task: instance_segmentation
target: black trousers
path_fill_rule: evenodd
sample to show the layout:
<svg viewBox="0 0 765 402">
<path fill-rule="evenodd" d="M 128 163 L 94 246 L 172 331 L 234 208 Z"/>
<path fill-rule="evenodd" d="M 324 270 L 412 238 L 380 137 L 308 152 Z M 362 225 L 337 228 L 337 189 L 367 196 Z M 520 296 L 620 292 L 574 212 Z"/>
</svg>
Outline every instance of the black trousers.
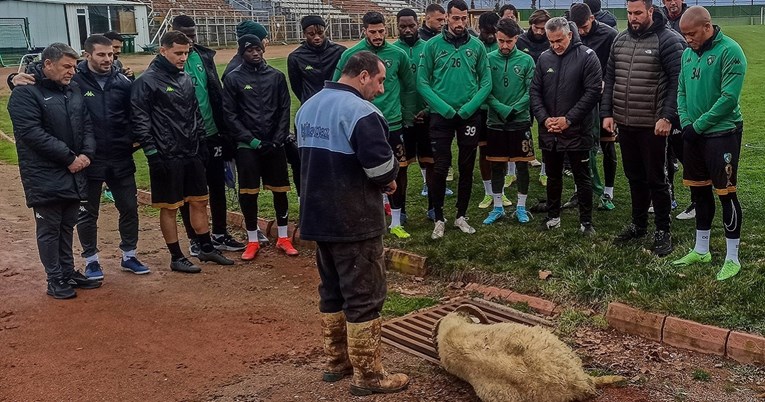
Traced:
<svg viewBox="0 0 765 402">
<path fill-rule="evenodd" d="M 667 156 L 666 163 L 667 178 L 671 195 L 671 199 L 675 199 L 675 190 L 674 181 L 675 173 L 673 162 L 673 158 L 676 158 L 682 165 L 683 161 L 683 148 L 684 146 L 682 136 L 680 133 L 668 136 Z M 691 197 L 692 201 L 693 197 Z"/>
<path fill-rule="evenodd" d="M 135 250 L 137 246 L 139 224 L 136 182 L 133 174 L 120 178 L 109 178 L 105 180 L 88 180 L 88 197 L 85 203 L 81 203 L 77 223 L 77 230 L 80 243 L 83 249 L 82 257 L 86 258 L 94 255 L 99 251 L 97 246 L 98 232 L 97 228 L 103 183 L 106 183 L 113 195 L 116 207 L 119 213 L 119 219 L 118 228 L 121 240 L 119 247 L 121 251 L 128 251 Z"/>
<path fill-rule="evenodd" d="M 72 245 L 74 227 L 77 222 L 80 201 L 62 201 L 58 203 L 34 207 L 38 250 L 41 261 L 47 275 L 48 280 L 61 279 L 69 276 L 74 271 L 74 262 Z"/>
<path fill-rule="evenodd" d="M 543 150 L 542 152 L 546 167 L 548 180 L 548 184 L 546 188 L 548 217 L 553 218 L 560 217 L 563 182 L 563 177 L 564 161 L 567 155 L 570 163 L 577 189 L 580 223 L 592 223 L 592 201 L 593 197 L 592 182 L 590 174 L 590 150 L 570 151 L 558 151 L 554 149 L 550 151 Z"/>
<path fill-rule="evenodd" d="M 212 234 L 223 234 L 227 233 L 227 203 L 225 189 L 225 161 L 223 155 L 223 145 L 219 135 L 214 135 L 207 138 L 205 142 L 207 147 L 207 158 L 205 158 L 205 166 L 206 176 L 209 193 L 209 200 L 210 216 L 212 223 Z M 188 202 L 179 208 L 181 212 L 184 225 L 189 239 L 194 239 L 198 236 L 194 231 L 190 221 Z"/>
<path fill-rule="evenodd" d="M 317 263 L 321 282 L 318 289 L 320 297 L 319 309 L 323 313 L 332 313 L 344 311 L 348 322 L 357 323 L 369 321 L 379 317 L 386 297 L 387 289 L 382 236 L 355 242 L 317 242 Z"/>
<path fill-rule="evenodd" d="M 603 154 L 604 183 L 605 187 L 614 187 L 617 167 L 617 157 L 615 145 L 615 142 L 611 141 L 601 141 L 600 143 Z"/>
<path fill-rule="evenodd" d="M 648 222 L 648 210 L 651 203 L 653 203 L 654 211 L 654 219 L 657 230 L 670 231 L 671 197 L 666 172 L 666 159 L 667 137 L 654 135 L 654 128 L 618 126 L 619 138 L 624 171 L 629 183 L 632 203 L 632 223 L 641 228 L 647 228 Z"/>
</svg>

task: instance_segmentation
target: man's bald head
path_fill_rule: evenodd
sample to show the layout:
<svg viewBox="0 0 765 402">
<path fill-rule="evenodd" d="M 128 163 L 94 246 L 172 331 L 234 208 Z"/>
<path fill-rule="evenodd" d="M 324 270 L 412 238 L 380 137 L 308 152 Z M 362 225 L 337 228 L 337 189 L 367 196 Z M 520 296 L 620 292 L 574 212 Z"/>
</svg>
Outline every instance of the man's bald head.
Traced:
<svg viewBox="0 0 765 402">
<path fill-rule="evenodd" d="M 715 30 L 712 24 L 711 16 L 707 9 L 701 6 L 692 6 L 685 11 L 680 20 L 680 29 L 682 33 L 689 45 L 693 50 L 697 50 L 708 40 L 713 36 Z"/>
</svg>

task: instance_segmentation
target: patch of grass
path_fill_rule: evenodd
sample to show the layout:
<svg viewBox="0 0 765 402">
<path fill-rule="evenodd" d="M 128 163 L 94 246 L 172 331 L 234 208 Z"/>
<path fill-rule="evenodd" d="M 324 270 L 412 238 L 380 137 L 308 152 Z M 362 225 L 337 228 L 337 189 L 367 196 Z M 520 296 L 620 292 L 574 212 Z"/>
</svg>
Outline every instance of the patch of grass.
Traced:
<svg viewBox="0 0 765 402">
<path fill-rule="evenodd" d="M 11 164 L 18 164 L 18 156 L 16 150 L 15 144 L 5 140 L 0 140 L 0 162 Z"/>
<path fill-rule="evenodd" d="M 439 302 L 435 299 L 430 297 L 415 297 L 403 295 L 397 292 L 389 292 L 382 310 L 382 315 L 388 317 L 398 317 L 403 316 L 417 310 L 433 306 Z"/>
<path fill-rule="evenodd" d="M 692 378 L 697 381 L 703 382 L 707 382 L 711 380 L 711 375 L 706 371 L 702 369 L 695 369 L 692 373 Z"/>
<path fill-rule="evenodd" d="M 576 309 L 565 309 L 560 315 L 557 321 L 557 332 L 564 336 L 569 336 L 575 332 L 580 327 L 588 322 L 589 318 L 586 314 Z"/>
</svg>

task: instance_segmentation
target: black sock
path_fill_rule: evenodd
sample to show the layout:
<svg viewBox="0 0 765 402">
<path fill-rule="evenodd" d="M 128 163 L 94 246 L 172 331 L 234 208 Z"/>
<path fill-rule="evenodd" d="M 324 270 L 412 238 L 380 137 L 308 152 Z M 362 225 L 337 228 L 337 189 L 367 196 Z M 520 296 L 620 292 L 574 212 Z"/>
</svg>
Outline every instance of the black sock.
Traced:
<svg viewBox="0 0 765 402">
<path fill-rule="evenodd" d="M 213 252 L 215 250 L 212 244 L 209 231 L 202 234 L 197 234 L 197 239 L 200 245 L 201 251 L 207 253 Z"/>
<path fill-rule="evenodd" d="M 172 243 L 168 243 L 166 244 L 169 251 L 170 252 L 172 261 L 176 261 L 185 258 L 185 257 L 180 247 L 179 242 L 175 241 L 177 242 Z"/>
</svg>

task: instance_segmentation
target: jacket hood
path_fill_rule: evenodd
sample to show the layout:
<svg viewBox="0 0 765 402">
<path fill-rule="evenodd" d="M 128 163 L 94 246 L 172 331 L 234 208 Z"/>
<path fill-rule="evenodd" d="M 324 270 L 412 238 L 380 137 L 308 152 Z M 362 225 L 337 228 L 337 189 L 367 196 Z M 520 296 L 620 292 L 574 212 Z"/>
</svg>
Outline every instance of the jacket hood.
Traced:
<svg viewBox="0 0 765 402">
<path fill-rule="evenodd" d="M 572 36 L 571 41 L 568 47 L 560 57 L 564 57 L 566 55 L 574 49 L 582 45 L 581 37 L 578 32 L 578 28 L 576 26 L 573 22 L 569 22 L 569 27 L 571 30 Z M 550 51 L 555 54 L 551 47 Z"/>
<path fill-rule="evenodd" d="M 643 36 L 647 34 L 654 33 L 663 29 L 667 29 L 667 18 L 663 12 L 655 10 L 652 15 L 653 21 L 652 25 L 646 29 L 646 31 L 639 33 L 635 32 L 628 23 L 628 30 L 631 35 L 635 37 Z"/>
</svg>

